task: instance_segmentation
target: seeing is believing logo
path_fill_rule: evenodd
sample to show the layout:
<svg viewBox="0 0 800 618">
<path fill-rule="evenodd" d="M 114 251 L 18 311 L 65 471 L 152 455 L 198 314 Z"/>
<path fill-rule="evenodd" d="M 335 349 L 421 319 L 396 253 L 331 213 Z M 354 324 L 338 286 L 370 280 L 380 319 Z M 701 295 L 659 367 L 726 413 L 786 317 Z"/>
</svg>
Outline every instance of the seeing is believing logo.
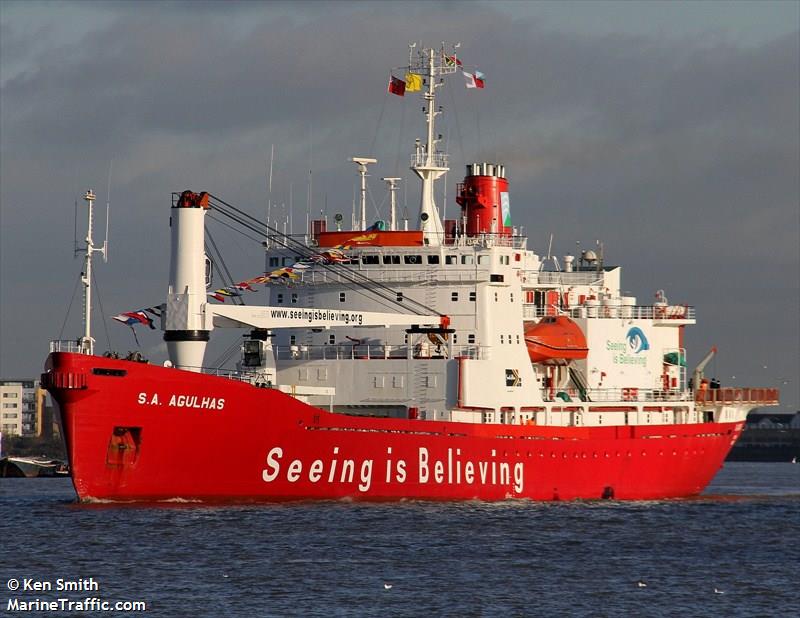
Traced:
<svg viewBox="0 0 800 618">
<path fill-rule="evenodd" d="M 648 350 L 650 347 L 647 338 L 642 330 L 638 327 L 631 327 L 627 334 L 626 338 L 629 351 L 635 354 Z"/>
</svg>

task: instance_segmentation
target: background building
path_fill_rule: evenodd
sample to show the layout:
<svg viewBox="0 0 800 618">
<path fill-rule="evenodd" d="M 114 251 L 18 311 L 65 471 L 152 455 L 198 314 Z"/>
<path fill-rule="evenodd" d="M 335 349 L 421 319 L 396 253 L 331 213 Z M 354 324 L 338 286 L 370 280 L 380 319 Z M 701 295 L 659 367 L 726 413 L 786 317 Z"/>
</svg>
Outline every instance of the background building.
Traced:
<svg viewBox="0 0 800 618">
<path fill-rule="evenodd" d="M 8 436 L 13 435 L 22 435 L 23 429 L 22 413 L 23 391 L 23 383 L 14 381 L 0 381 L 0 429 L 4 435 Z"/>
<path fill-rule="evenodd" d="M 28 380 L 4 379 L 0 382 L 0 431 L 7 436 L 32 436 L 41 435 L 43 426 L 42 419 L 47 400 L 44 392 L 40 388 L 38 380 Z"/>
</svg>

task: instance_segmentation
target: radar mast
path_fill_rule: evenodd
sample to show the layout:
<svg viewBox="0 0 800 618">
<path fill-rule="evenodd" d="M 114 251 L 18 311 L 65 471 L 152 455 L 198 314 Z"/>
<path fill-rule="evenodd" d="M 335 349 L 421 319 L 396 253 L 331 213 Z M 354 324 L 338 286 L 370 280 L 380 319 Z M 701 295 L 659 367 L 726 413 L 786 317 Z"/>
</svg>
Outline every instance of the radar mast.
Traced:
<svg viewBox="0 0 800 618">
<path fill-rule="evenodd" d="M 411 158 L 411 169 L 418 175 L 422 182 L 420 207 L 418 225 L 423 232 L 423 241 L 426 245 L 437 246 L 443 244 L 444 234 L 442 221 L 435 203 L 434 194 L 434 182 L 445 174 L 449 170 L 447 154 L 437 148 L 442 136 L 435 133 L 435 119 L 443 110 L 436 105 L 436 90 L 444 84 L 443 76 L 455 73 L 461 63 L 457 58 L 456 51 L 461 44 L 451 45 L 452 52 L 448 53 L 447 45 L 443 42 L 440 49 L 428 48 L 417 48 L 416 43 L 409 44 L 409 59 L 408 72 L 422 77 L 427 87 L 422 89 L 422 98 L 426 104 L 423 109 L 426 118 L 427 130 L 426 142 L 422 143 L 420 139 L 416 140 L 414 153 Z"/>
</svg>

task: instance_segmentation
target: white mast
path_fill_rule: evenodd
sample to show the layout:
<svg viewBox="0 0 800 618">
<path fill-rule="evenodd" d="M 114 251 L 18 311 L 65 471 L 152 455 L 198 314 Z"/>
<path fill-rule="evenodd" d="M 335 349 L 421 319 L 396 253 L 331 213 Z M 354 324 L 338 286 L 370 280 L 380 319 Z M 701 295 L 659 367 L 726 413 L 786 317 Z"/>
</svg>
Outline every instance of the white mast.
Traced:
<svg viewBox="0 0 800 618">
<path fill-rule="evenodd" d="M 377 159 L 361 157 L 352 157 L 350 160 L 358 165 L 358 172 L 360 176 L 360 222 L 359 226 L 362 231 L 366 230 L 366 185 L 367 165 L 377 163 Z"/>
<path fill-rule="evenodd" d="M 386 177 L 382 178 L 387 184 L 390 196 L 390 213 L 389 230 L 394 231 L 397 229 L 396 224 L 396 195 L 397 183 L 402 179 L 398 177 Z"/>
<path fill-rule="evenodd" d="M 96 197 L 92 189 L 88 189 L 83 199 L 87 202 L 88 208 L 88 221 L 87 234 L 85 239 L 86 245 L 85 264 L 84 271 L 81 278 L 84 288 L 84 335 L 80 341 L 80 351 L 85 354 L 92 355 L 94 352 L 94 340 L 91 335 L 91 292 L 92 270 L 92 255 L 95 251 L 101 253 L 105 259 L 107 252 L 107 239 L 104 243 L 102 248 L 96 248 L 93 244 L 93 207 Z"/>
<path fill-rule="evenodd" d="M 423 232 L 423 240 L 426 245 L 437 246 L 442 244 L 444 236 L 442 222 L 434 198 L 434 182 L 448 171 L 448 155 L 436 147 L 441 138 L 435 134 L 435 118 L 443 111 L 436 106 L 436 89 L 445 83 L 441 76 L 456 72 L 458 66 L 455 53 L 460 44 L 454 45 L 452 54 L 448 56 L 443 42 L 441 49 L 425 48 L 418 50 L 414 58 L 415 43 L 409 46 L 409 72 L 425 77 L 427 84 L 427 90 L 423 91 L 422 97 L 426 102 L 424 109 L 427 125 L 427 141 L 424 145 L 417 139 L 411 161 L 411 168 L 422 180 L 419 227 Z"/>
</svg>

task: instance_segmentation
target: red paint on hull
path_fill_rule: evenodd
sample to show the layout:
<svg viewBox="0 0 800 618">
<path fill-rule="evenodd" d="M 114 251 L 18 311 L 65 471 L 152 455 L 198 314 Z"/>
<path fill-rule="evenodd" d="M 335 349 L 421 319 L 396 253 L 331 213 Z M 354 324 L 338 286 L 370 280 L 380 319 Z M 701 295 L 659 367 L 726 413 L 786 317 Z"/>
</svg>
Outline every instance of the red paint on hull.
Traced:
<svg viewBox="0 0 800 618">
<path fill-rule="evenodd" d="M 262 389 L 231 380 L 138 363 L 67 353 L 50 354 L 43 380 L 60 405 L 74 485 L 80 499 L 157 500 L 176 498 L 222 501 L 321 499 L 397 500 L 402 499 L 447 500 L 524 498 L 538 500 L 598 499 L 611 493 L 615 499 L 660 499 L 697 495 L 711 481 L 741 430 L 741 424 L 701 424 L 636 427 L 561 427 L 494 425 L 346 416 L 314 408 L 273 389 Z M 64 379 L 65 375 L 84 375 L 83 379 Z"/>
</svg>

